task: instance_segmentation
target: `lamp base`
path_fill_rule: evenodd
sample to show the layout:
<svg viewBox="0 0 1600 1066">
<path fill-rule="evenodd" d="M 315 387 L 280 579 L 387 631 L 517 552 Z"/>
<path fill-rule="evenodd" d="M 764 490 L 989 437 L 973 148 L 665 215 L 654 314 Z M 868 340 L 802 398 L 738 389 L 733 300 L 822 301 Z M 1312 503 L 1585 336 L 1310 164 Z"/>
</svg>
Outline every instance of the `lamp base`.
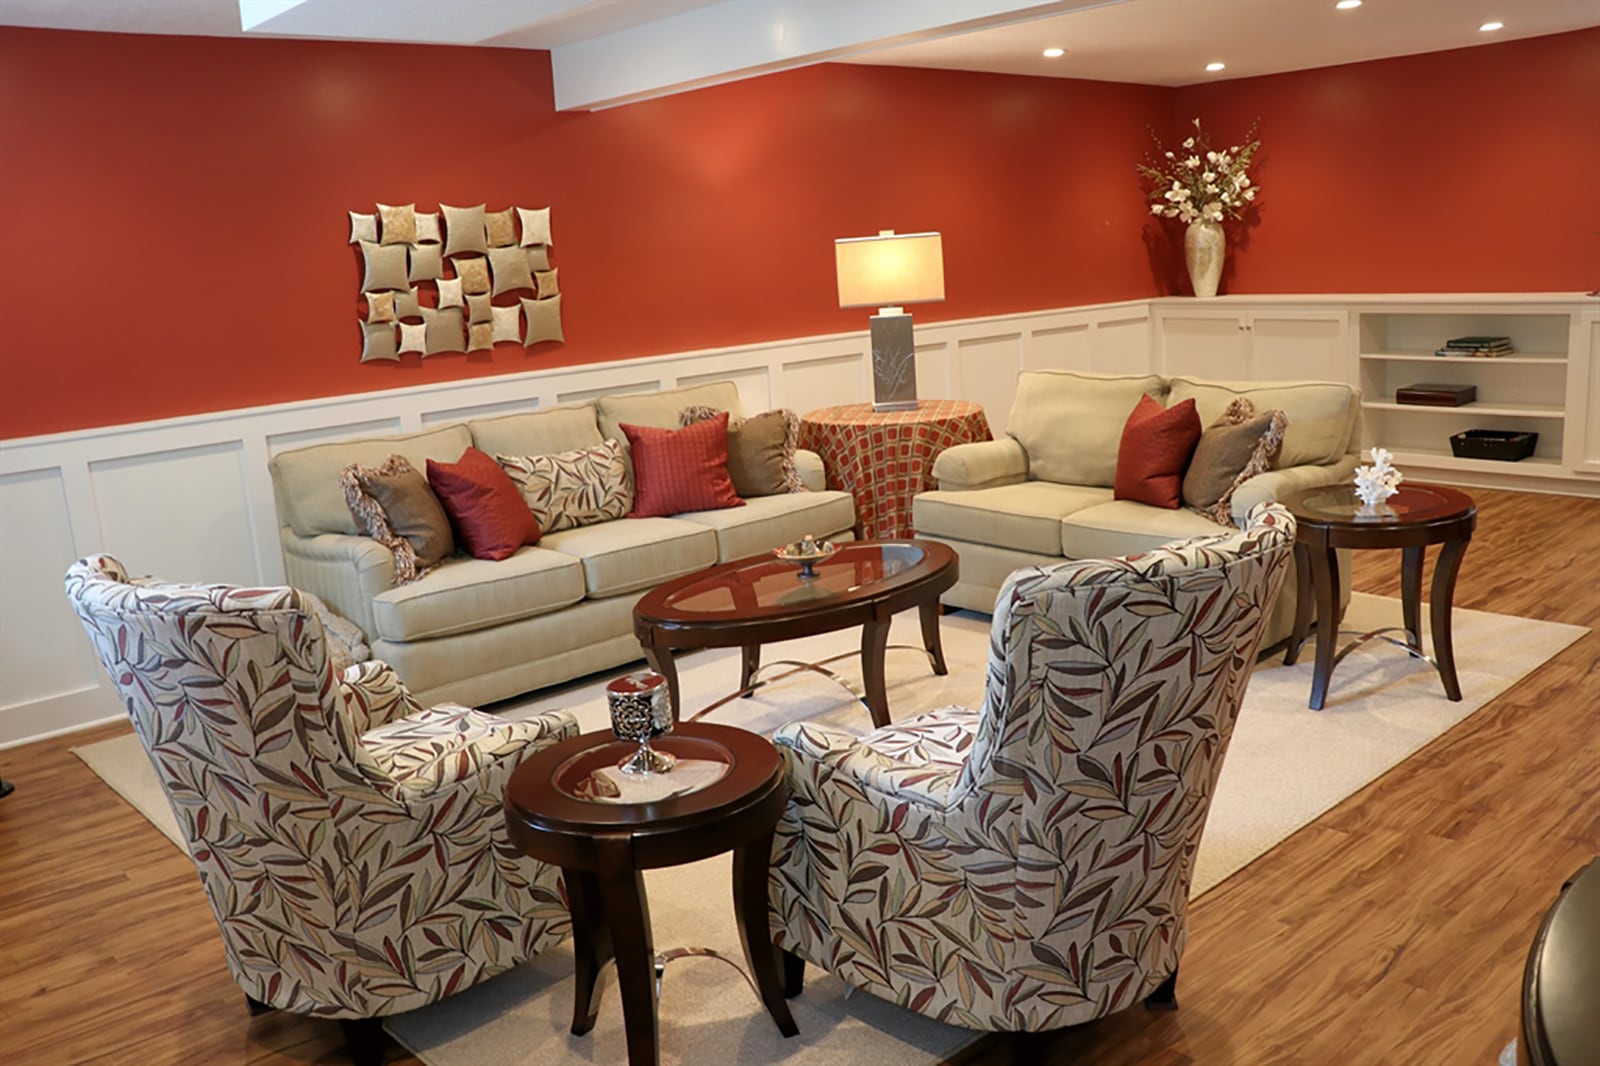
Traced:
<svg viewBox="0 0 1600 1066">
<path fill-rule="evenodd" d="M 918 405 L 916 393 L 916 375 L 912 315 L 903 313 L 880 313 L 870 318 L 874 399 L 874 409 L 878 411 L 915 409 Z"/>
</svg>

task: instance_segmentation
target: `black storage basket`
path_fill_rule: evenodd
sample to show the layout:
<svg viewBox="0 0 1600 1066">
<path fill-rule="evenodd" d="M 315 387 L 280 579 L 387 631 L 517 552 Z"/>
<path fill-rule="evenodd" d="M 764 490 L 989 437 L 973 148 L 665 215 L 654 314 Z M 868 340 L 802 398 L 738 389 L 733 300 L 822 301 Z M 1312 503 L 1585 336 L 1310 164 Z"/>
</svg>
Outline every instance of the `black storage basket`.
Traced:
<svg viewBox="0 0 1600 1066">
<path fill-rule="evenodd" d="M 1535 450 L 1539 436 L 1538 432 L 1522 432 L 1480 429 L 1473 429 L 1452 435 L 1450 441 L 1454 456 L 1464 458 L 1510 461 L 1517 461 L 1531 456 Z"/>
</svg>

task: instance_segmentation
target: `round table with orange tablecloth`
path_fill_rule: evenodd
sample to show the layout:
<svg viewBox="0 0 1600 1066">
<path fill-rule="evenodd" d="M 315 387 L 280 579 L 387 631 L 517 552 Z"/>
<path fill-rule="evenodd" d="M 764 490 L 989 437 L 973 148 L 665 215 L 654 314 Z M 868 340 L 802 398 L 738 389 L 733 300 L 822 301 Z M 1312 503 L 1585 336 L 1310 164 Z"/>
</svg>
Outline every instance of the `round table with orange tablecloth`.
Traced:
<svg viewBox="0 0 1600 1066">
<path fill-rule="evenodd" d="M 912 537 L 912 498 L 918 493 L 937 487 L 932 475 L 933 463 L 943 450 L 957 444 L 990 440 L 992 435 L 980 404 L 964 401 L 923 399 L 915 410 L 875 411 L 870 403 L 819 408 L 802 416 L 799 447 L 817 452 L 825 462 L 828 488 L 845 490 L 853 494 L 861 536 L 867 539 L 903 539 Z"/>
</svg>

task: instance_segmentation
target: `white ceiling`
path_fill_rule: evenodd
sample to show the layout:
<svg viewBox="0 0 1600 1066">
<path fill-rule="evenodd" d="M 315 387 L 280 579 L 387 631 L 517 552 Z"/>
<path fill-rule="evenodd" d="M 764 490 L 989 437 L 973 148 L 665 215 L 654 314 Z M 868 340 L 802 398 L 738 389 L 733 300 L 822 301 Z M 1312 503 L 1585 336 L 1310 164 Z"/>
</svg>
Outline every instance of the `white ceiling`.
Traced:
<svg viewBox="0 0 1600 1066">
<path fill-rule="evenodd" d="M 1600 0 L 1367 0 L 1358 10 L 1336 11 L 1332 0 L 0 0 L 0 24 L 129 33 L 318 38 L 550 49 L 558 106 L 569 109 L 607 106 L 825 60 L 1079 78 L 1171 86 L 1463 47 L 1600 25 Z M 1477 27 L 1488 20 L 1504 21 L 1504 30 L 1483 34 Z M 1061 59 L 1042 57 L 1049 45 L 1066 49 Z M 1220 74 L 1203 71 L 1212 60 L 1228 64 Z"/>
</svg>

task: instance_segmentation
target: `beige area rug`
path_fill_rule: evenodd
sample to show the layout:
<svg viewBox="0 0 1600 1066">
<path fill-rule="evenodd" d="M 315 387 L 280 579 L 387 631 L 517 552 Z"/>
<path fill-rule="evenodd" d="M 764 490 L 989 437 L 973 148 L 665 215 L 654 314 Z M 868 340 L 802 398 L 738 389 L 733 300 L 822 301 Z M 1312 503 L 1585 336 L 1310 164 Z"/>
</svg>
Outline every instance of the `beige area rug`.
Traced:
<svg viewBox="0 0 1600 1066">
<path fill-rule="evenodd" d="M 1275 660 L 1258 666 L 1247 692 L 1200 848 L 1193 895 L 1205 892 L 1474 712 L 1585 633 L 1585 628 L 1458 609 L 1453 620 L 1463 701 L 1446 701 L 1433 668 L 1384 643 L 1374 641 L 1348 656 L 1335 672 L 1324 712 L 1308 710 L 1311 647 L 1294 668 Z M 809 967 L 804 994 L 791 1003 L 801 1035 L 784 1041 L 739 974 L 717 959 L 689 958 L 668 963 L 659 1004 L 662 1062 L 783 1062 L 797 1065 L 868 1061 L 878 1066 L 931 1062 L 953 1054 L 976 1034 L 934 1022 L 865 994 L 849 995 L 840 981 Z M 565 944 L 518 969 L 433 1006 L 389 1019 L 389 1031 L 431 1066 L 475 1066 L 480 1063 L 625 1062 L 623 1021 L 613 975 L 604 977 L 599 1022 L 587 1037 L 570 1036 L 572 952 Z M 739 959 L 727 855 L 646 875 L 656 947 L 708 946 Z M 887 666 L 890 705 L 898 719 L 950 703 L 981 704 L 989 618 L 963 610 L 941 620 L 949 677 L 934 677 L 918 651 L 890 650 Z M 837 685 L 810 672 L 798 672 L 713 712 L 708 719 L 768 733 L 790 720 L 812 719 L 859 733 L 871 727 L 865 709 Z M 94 771 L 175 842 L 176 824 L 136 738 L 126 736 L 74 749 Z M 737 650 L 698 652 L 679 661 L 685 706 L 701 708 L 731 691 L 739 674 Z M 608 727 L 602 680 L 543 692 L 535 699 L 497 705 L 494 712 L 518 718 L 553 706 L 573 710 L 585 731 Z M 858 630 L 770 646 L 763 658 L 815 660 L 857 648 Z M 1362 632 L 1399 623 L 1399 601 L 1356 594 L 1344 625 Z M 890 643 L 914 644 L 918 636 L 915 613 L 897 617 Z M 859 682 L 859 664 L 850 656 L 834 665 L 842 675 Z"/>
</svg>

